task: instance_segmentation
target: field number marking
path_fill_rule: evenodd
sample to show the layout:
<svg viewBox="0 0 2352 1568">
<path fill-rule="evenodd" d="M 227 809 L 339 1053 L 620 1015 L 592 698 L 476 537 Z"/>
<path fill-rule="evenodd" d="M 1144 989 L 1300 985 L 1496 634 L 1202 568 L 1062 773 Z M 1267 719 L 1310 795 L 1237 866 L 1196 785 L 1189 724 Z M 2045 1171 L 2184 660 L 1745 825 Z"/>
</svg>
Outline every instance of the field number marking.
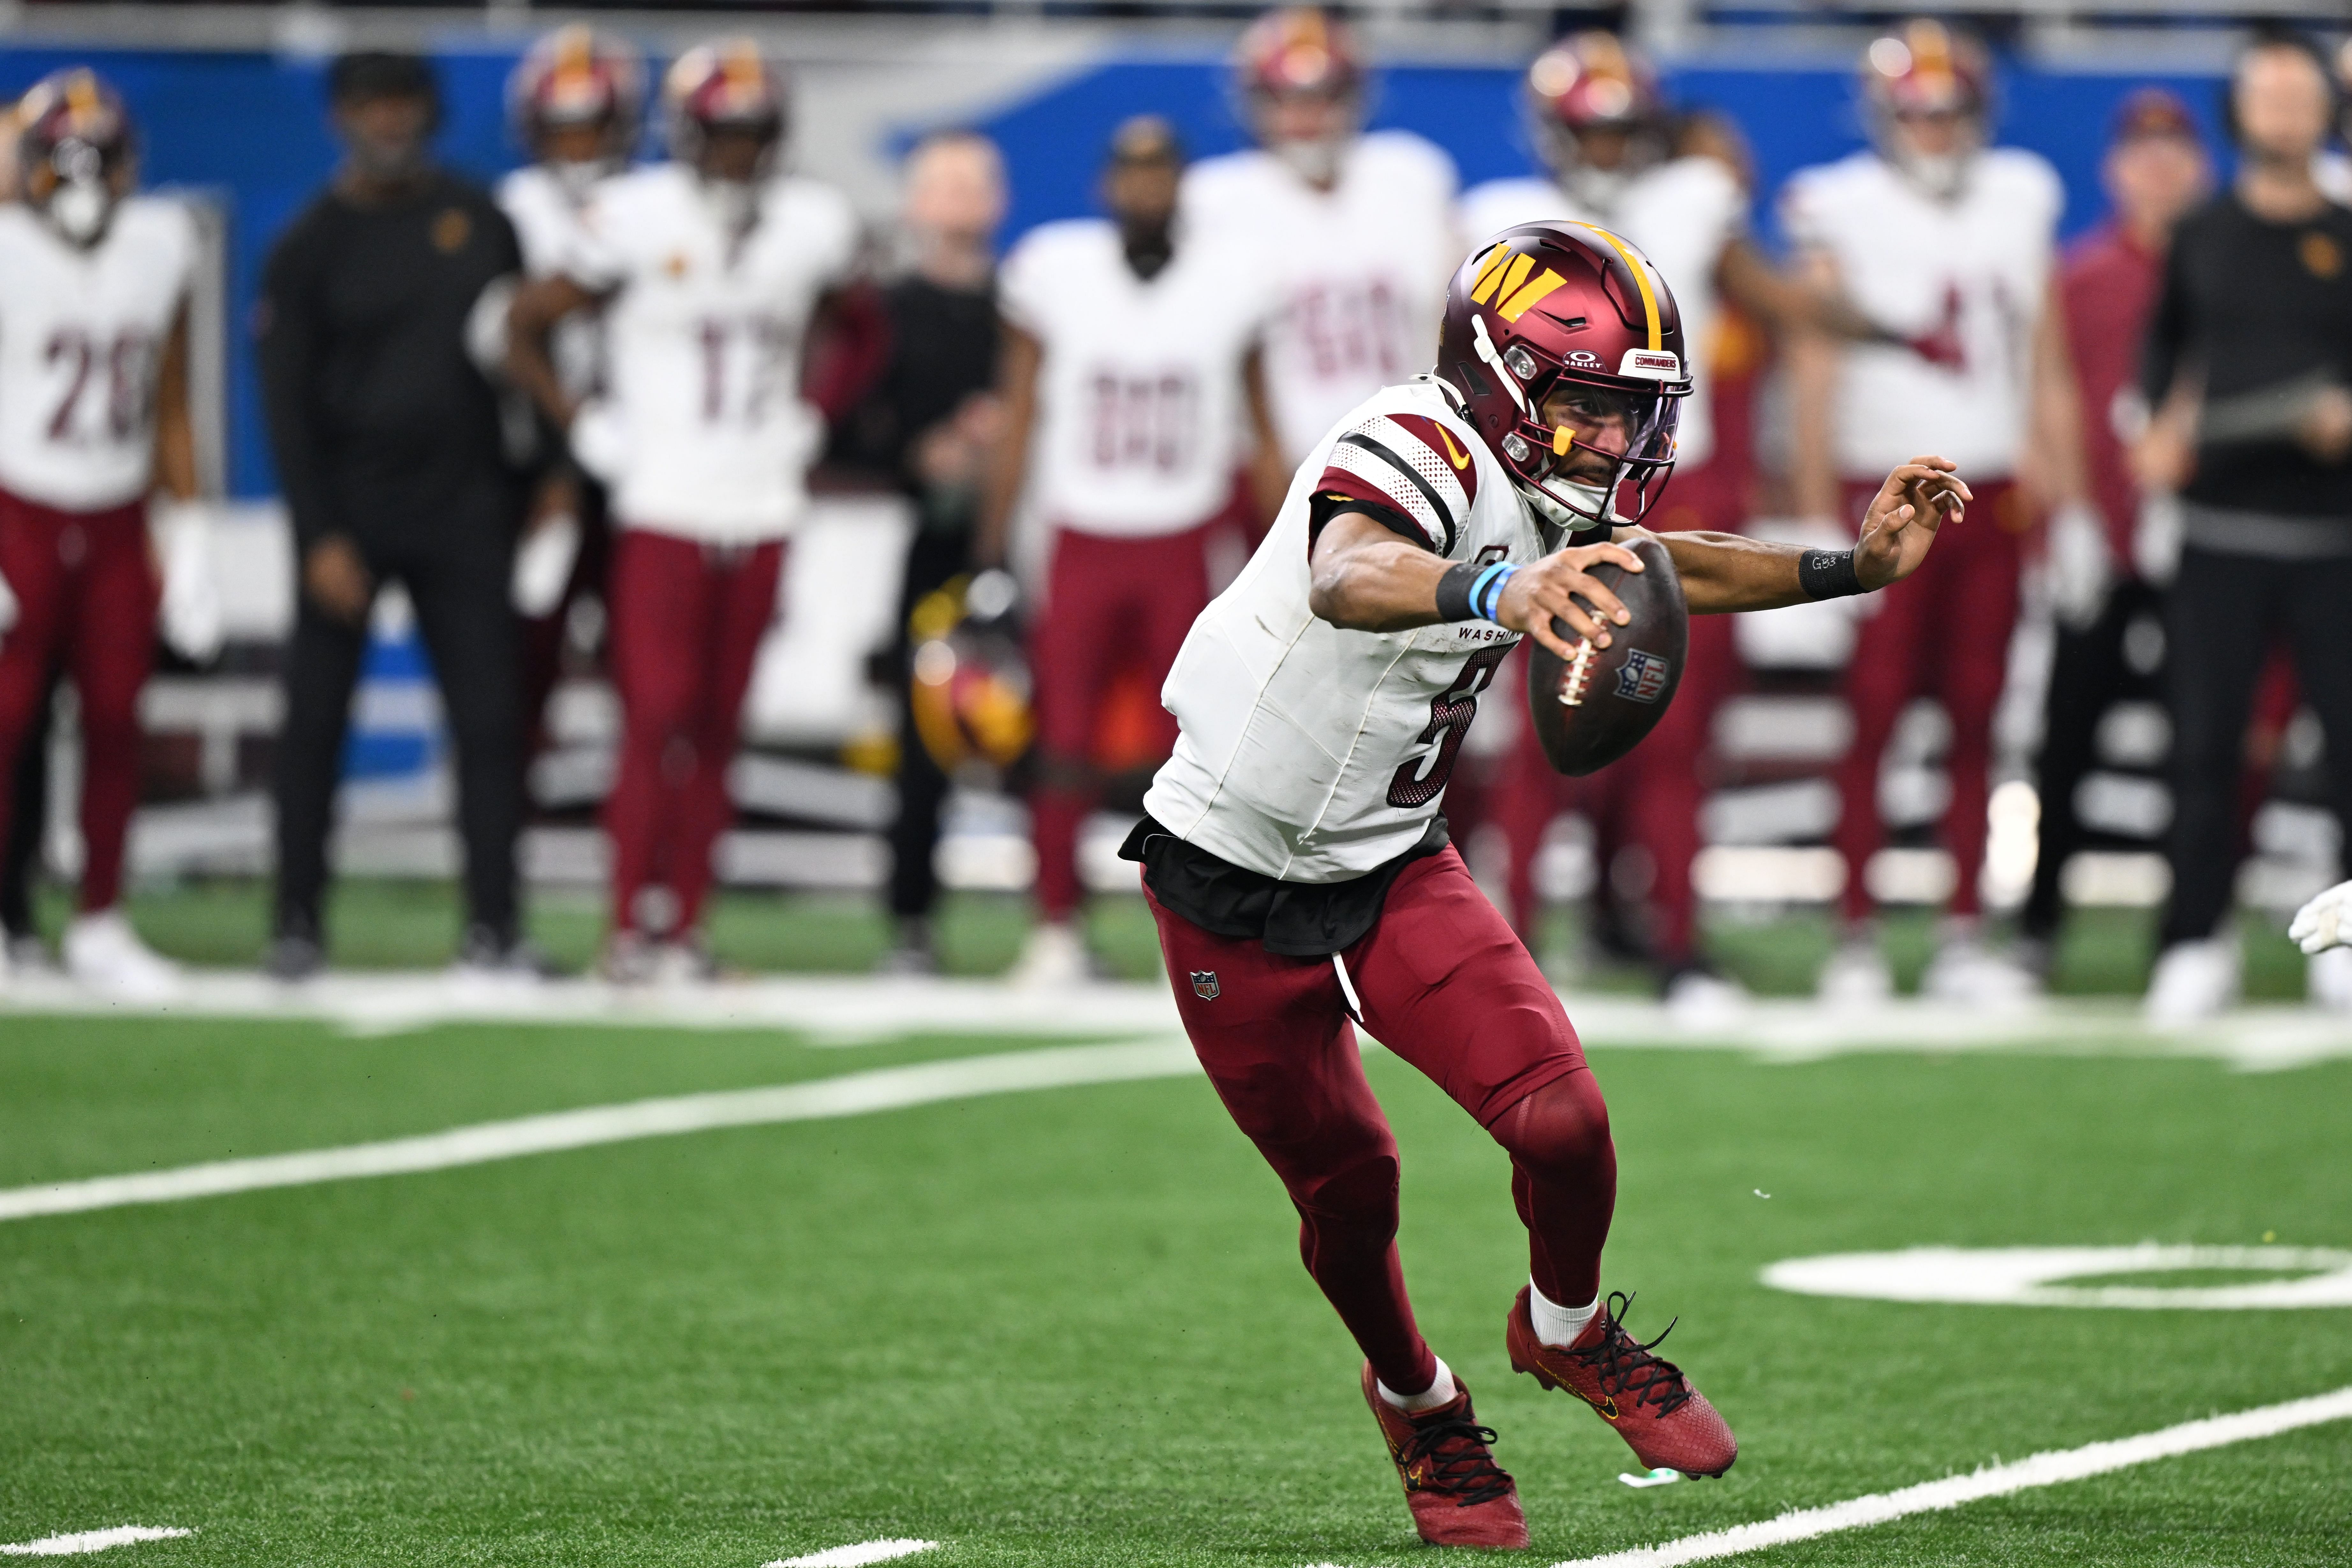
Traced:
<svg viewBox="0 0 2352 1568">
<path fill-rule="evenodd" d="M 53 1535 L 30 1542 L 16 1543 L 0 1543 L 0 1555 L 37 1557 L 62 1556 L 89 1553 L 144 1542 L 181 1538 L 195 1533 L 190 1529 L 125 1525 L 97 1531 Z"/>
<path fill-rule="evenodd" d="M 890 1561 L 935 1549 L 939 1542 L 911 1539 L 887 1539 L 841 1546 L 768 1563 L 764 1568 L 863 1568 L 866 1565 Z"/>
<path fill-rule="evenodd" d="M 2222 1447 L 2352 1417 L 2352 1386 L 2331 1393 L 2186 1423 L 2134 1436 L 2044 1454 L 1958 1476 L 1818 1508 L 1792 1510 L 1772 1520 L 1696 1535 L 1664 1543 L 1555 1564 L 1553 1568 L 1661 1568 L 1727 1557 L 2032 1489 L 2081 1479 L 2160 1459 Z"/>
<path fill-rule="evenodd" d="M 1775 1262 L 1761 1272 L 1763 1284 L 1795 1293 L 1911 1302 L 2139 1309 L 2263 1310 L 2352 1307 L 2352 1251 L 2328 1248 L 2145 1245 L 2120 1247 L 1916 1248 L 1892 1252 L 1825 1255 Z M 2066 1284 L 2067 1279 L 2189 1270 L 2271 1271 L 2302 1278 L 2197 1285 Z"/>
</svg>

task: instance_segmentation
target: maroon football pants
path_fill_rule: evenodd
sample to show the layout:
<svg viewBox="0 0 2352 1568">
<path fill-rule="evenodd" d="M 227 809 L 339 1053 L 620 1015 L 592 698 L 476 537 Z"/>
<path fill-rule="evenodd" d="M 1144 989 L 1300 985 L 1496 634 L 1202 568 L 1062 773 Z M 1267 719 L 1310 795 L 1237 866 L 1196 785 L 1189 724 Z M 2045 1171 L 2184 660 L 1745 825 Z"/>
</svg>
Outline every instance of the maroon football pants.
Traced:
<svg viewBox="0 0 2352 1568">
<path fill-rule="evenodd" d="M 141 731 L 136 703 L 152 665 L 160 591 L 152 559 L 143 502 L 95 512 L 64 511 L 0 492 L 0 570 L 18 603 L 17 620 L 0 638 L 0 840 L 6 839 L 17 753 L 38 716 L 53 671 L 61 668 L 77 687 L 83 746 L 80 822 L 85 847 L 79 906 L 86 911 L 105 909 L 119 901 L 128 825 L 137 801 Z"/>
<path fill-rule="evenodd" d="M 1559 1000 L 1504 920 L 1478 889 L 1454 849 L 1411 863 L 1396 879 L 1374 931 L 1332 960 L 1275 956 L 1256 940 L 1219 937 L 1151 902 L 1180 1013 L 1201 1062 L 1234 1119 L 1276 1172 L 1300 1216 L 1301 1258 L 1384 1384 L 1400 1394 L 1428 1388 L 1435 1362 L 1416 1327 L 1395 1246 L 1401 1166 L 1395 1139 L 1364 1075 L 1350 1016 L 1463 1105 L 1512 1157 L 1514 1199 L 1530 1237 L 1530 1277 L 1549 1300 L 1579 1306 L 1597 1297 L 1600 1258 L 1615 1204 L 1616 1165 L 1605 1104 Z"/>
<path fill-rule="evenodd" d="M 612 619 L 611 664 L 624 718 L 619 767 L 604 816 L 613 852 L 612 919 L 615 931 L 640 930 L 646 890 L 666 886 L 676 900 L 672 932 L 695 929 L 713 879 L 712 850 L 734 816 L 725 777 L 739 743 L 740 711 L 761 642 L 775 614 L 784 547 L 781 541 L 722 547 L 642 529 L 622 528 L 615 532 L 608 601 Z"/>
<path fill-rule="evenodd" d="M 1047 921 L 1066 921 L 1076 910 L 1082 892 L 1076 860 L 1078 830 L 1097 799 L 1091 758 L 1095 735 L 1114 676 L 1139 668 L 1158 690 L 1194 620 L 1209 601 L 1206 547 L 1213 522 L 1173 533 L 1131 538 L 1059 529 L 1054 539 L 1044 613 L 1034 624 L 1029 646 L 1039 754 L 1037 780 L 1030 794 L 1038 904 Z M 1174 721 L 1166 717 L 1160 753 L 1173 749 Z"/>
<path fill-rule="evenodd" d="M 1958 872 L 1949 910 L 1967 917 L 1979 911 L 1979 880 L 1987 841 L 1992 722 L 2006 678 L 2008 651 L 2018 607 L 2021 534 L 2027 521 L 2023 494 L 2009 480 L 1971 480 L 1975 500 L 1962 523 L 1942 527 L 1932 552 L 1910 579 L 1867 597 L 1844 687 L 1853 722 L 1853 741 L 1836 773 L 1842 810 L 1834 842 L 1848 869 L 1842 909 L 1848 921 L 1864 918 L 1874 908 L 1864 876 L 1870 858 L 1885 841 L 1877 792 L 1884 751 L 1903 710 L 1916 696 L 1937 698 L 1948 714 L 1952 737 L 1945 765 L 1951 787 L 1940 834 Z M 1848 481 L 1843 489 L 1848 520 L 1857 531 L 1879 481 Z"/>
</svg>

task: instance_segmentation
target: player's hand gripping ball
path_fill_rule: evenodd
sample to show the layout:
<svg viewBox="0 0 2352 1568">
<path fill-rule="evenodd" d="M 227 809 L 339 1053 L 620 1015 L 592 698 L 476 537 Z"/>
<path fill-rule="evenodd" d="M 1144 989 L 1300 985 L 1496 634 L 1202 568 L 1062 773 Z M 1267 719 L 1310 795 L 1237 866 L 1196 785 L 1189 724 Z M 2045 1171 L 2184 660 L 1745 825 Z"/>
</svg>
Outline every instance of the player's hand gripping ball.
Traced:
<svg viewBox="0 0 2352 1568">
<path fill-rule="evenodd" d="M 1684 593 L 1667 550 L 1656 538 L 1643 536 L 1627 545 L 1644 564 L 1638 574 L 1609 561 L 1589 567 L 1589 574 L 1616 595 L 1632 616 L 1629 625 L 1610 627 L 1609 646 L 1598 648 L 1556 616 L 1551 629 L 1575 650 L 1567 659 L 1530 638 L 1528 700 L 1536 732 L 1551 767 L 1570 777 L 1590 774 L 1626 755 L 1659 722 L 1674 695 L 1687 658 L 1688 613 Z"/>
</svg>

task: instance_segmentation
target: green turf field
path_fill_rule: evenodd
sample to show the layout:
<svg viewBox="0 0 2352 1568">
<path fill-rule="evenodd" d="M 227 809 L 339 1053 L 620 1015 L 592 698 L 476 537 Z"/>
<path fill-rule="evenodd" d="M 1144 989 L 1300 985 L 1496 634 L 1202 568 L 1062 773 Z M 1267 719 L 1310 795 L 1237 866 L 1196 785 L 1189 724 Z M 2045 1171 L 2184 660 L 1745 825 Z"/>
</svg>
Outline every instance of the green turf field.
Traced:
<svg viewBox="0 0 2352 1568">
<path fill-rule="evenodd" d="M 0 1543 L 135 1522 L 198 1531 L 105 1554 L 125 1564 L 688 1564 L 746 1568 L 845 1543 L 910 1536 L 942 1543 L 915 1564 L 1384 1565 L 1426 1563 L 1355 1384 L 1355 1355 L 1298 1265 L 1284 1196 L 1197 1078 L 1015 1093 L 829 1121 L 660 1138 L 451 1170 L 0 1223 Z M 1390 1058 L 1370 1062 L 1406 1151 L 1405 1255 L 1426 1331 L 1471 1386 L 1527 1500 L 1539 1563 L 1582 1557 L 2352 1384 L 2352 1310 L 2206 1312 L 1906 1305 L 1786 1296 L 1756 1283 L 1764 1264 L 1801 1254 L 1909 1247 L 2198 1242 L 2352 1246 L 2352 1061 L 2252 1075 L 2204 1061 L 1892 1054 L 1769 1067 L 1731 1052 L 1611 1049 L 1593 1052 L 1615 1114 L 1624 1186 L 1605 1283 L 1642 1293 L 1631 1325 L 1658 1331 L 1740 1432 L 1743 1456 L 1727 1479 L 1632 1490 L 1623 1445 L 1584 1408 L 1507 1373 L 1499 1324 L 1525 1267 L 1500 1156 L 1450 1103 Z M 457 1026 L 369 1040 L 301 1022 L 0 1018 L 0 1187 L 317 1147 L 647 1096 L 783 1083 L 1035 1044 L 979 1034 L 824 1048 L 777 1033 Z M 1758 1563 L 2318 1565 L 2352 1562 L 2352 1421 L 1736 1559 Z"/>
<path fill-rule="evenodd" d="M 825 973 L 869 969 L 887 947 L 888 927 L 874 898 L 861 895 L 795 895 L 730 891 L 715 900 L 709 925 L 713 950 L 725 964 L 751 972 Z M 331 958 L 343 968 L 425 967 L 446 963 L 462 922 L 455 890 L 447 882 L 345 879 L 333 889 L 328 921 Z M 222 880 L 142 889 L 131 897 L 133 917 L 150 942 L 170 955 L 201 965 L 247 966 L 257 963 L 268 937 L 266 891 L 248 880 Z M 1807 995 L 1832 942 L 1825 914 L 1801 913 L 1766 921 L 1711 921 L 1709 942 L 1725 966 L 1760 995 Z M 2075 912 L 2059 942 L 2052 989 L 2062 995 L 2137 994 L 2144 984 L 2151 955 L 2154 912 L 2100 909 Z M 939 922 L 940 956 L 950 974 L 1001 973 L 1017 956 L 1027 914 L 1026 898 L 968 893 L 946 899 Z M 604 906 L 593 892 L 541 890 L 530 900 L 530 934 L 559 965 L 582 971 L 593 963 Z M 2304 962 L 2278 922 L 2250 914 L 2242 919 L 2249 1000 L 2294 1001 L 2304 996 Z M 1098 899 L 1091 919 L 1097 945 L 1113 970 L 1131 979 L 1158 978 L 1157 942 L 1139 898 Z M 1885 921 L 1885 943 L 1902 985 L 1914 986 L 1930 954 L 1934 923 L 1925 911 L 1897 912 Z M 1580 986 L 1612 992 L 1648 991 L 1655 983 L 1644 968 L 1606 966 L 1572 974 Z M 1567 912 L 1554 912 L 1538 953 L 1557 970 L 1574 971 L 1575 921 Z M 56 894 L 45 905 L 42 922 L 54 935 L 67 918 L 66 900 Z"/>
</svg>

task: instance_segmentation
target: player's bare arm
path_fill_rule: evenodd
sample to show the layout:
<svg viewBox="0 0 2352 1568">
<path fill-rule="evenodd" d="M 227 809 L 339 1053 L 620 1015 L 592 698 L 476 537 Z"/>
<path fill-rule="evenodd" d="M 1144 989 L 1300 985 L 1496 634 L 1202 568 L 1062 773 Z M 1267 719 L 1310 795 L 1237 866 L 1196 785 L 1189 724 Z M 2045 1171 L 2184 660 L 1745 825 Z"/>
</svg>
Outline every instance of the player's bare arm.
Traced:
<svg viewBox="0 0 2352 1568">
<path fill-rule="evenodd" d="M 578 412 L 578 404 L 564 390 L 552 361 L 550 342 L 554 326 L 568 315 L 600 307 L 604 298 L 568 276 L 557 274 L 526 282 L 517 291 L 509 307 L 508 374 L 559 428 L 568 429 Z"/>
<path fill-rule="evenodd" d="M 1343 511 L 1332 516 L 1318 537 L 1310 560 L 1310 607 L 1318 617 L 1342 628 L 1379 632 L 1407 630 L 1441 622 L 1437 594 L 1439 581 L 1454 563 L 1403 538 L 1367 513 Z M 1628 625 L 1631 616 L 1618 597 L 1590 574 L 1591 568 L 1609 562 L 1639 572 L 1642 563 L 1630 551 L 1612 542 L 1566 548 L 1512 575 L 1496 603 L 1496 621 L 1508 629 L 1527 633 L 1562 657 L 1572 657 L 1572 646 L 1551 629 L 1555 616 L 1601 647 L 1610 645 L 1609 626 Z"/>
<path fill-rule="evenodd" d="M 1258 516 L 1259 531 L 1271 523 L 1285 500 L 1291 479 L 1291 466 L 1285 461 L 1276 430 L 1265 372 L 1263 345 L 1252 348 L 1243 363 L 1243 384 L 1253 445 L 1249 461 L 1250 484 Z"/>
<path fill-rule="evenodd" d="M 156 393 L 154 471 L 157 487 L 177 501 L 194 500 L 198 492 L 198 475 L 189 387 L 190 344 L 187 306 L 183 302 L 168 333 L 159 368 Z"/>
<path fill-rule="evenodd" d="M 1026 479 L 1027 458 L 1036 423 L 1038 378 L 1043 363 L 1043 345 L 1036 337 L 1008 321 L 1003 323 L 999 362 L 999 384 L 1004 416 L 999 440 L 988 468 L 973 543 L 973 562 L 982 568 L 1001 567 L 1007 557 L 1012 515 Z"/>
<path fill-rule="evenodd" d="M 1855 578 L 1863 592 L 1874 592 L 1909 575 L 1924 561 L 1942 523 L 1959 519 L 1972 495 L 1948 459 L 1927 455 L 1893 470 L 1871 502 L 1853 555 Z M 1692 614 L 1720 614 L 1779 607 L 1814 599 L 1801 577 L 1804 547 L 1718 532 L 1689 531 L 1654 535 L 1672 557 Z M 1637 529 L 1619 529 L 1615 537 L 1623 541 L 1647 532 Z"/>
</svg>

